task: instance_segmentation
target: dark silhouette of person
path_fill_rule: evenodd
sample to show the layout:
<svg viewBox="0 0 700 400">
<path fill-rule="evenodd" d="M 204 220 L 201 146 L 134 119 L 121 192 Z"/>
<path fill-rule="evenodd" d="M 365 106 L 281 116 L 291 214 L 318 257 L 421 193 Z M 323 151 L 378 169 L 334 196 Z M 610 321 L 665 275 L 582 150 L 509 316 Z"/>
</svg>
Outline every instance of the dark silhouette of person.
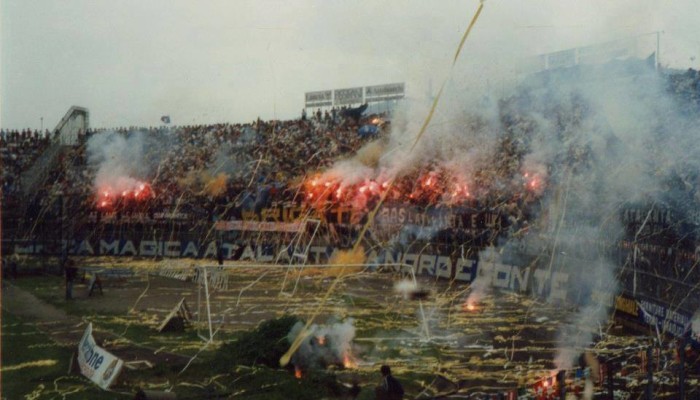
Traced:
<svg viewBox="0 0 700 400">
<path fill-rule="evenodd" d="M 102 282 L 97 272 L 93 272 L 93 277 L 90 282 L 88 296 L 90 297 L 94 293 L 96 288 L 100 288 L 99 289 L 100 294 L 103 294 Z"/>
<path fill-rule="evenodd" d="M 380 369 L 382 376 L 382 380 L 379 386 L 375 387 L 376 400 L 402 400 L 404 395 L 404 390 L 400 382 L 391 374 L 391 368 L 387 365 L 382 365 Z"/>
<path fill-rule="evenodd" d="M 78 270 L 73 260 L 69 258 L 65 262 L 65 269 L 66 291 L 66 300 L 73 300 L 73 287 L 75 280 L 77 277 Z"/>
</svg>

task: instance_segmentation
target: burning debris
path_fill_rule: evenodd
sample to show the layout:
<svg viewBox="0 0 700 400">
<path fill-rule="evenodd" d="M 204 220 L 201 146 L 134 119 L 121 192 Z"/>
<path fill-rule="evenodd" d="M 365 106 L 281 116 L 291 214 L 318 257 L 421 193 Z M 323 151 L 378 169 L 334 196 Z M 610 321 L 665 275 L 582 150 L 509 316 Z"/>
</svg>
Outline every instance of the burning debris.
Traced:
<svg viewBox="0 0 700 400">
<path fill-rule="evenodd" d="M 309 328 L 302 343 L 290 360 L 295 369 L 295 375 L 298 379 L 303 375 L 303 371 L 311 369 L 322 369 L 333 367 L 344 368 L 348 369 L 357 367 L 357 360 L 354 354 L 352 341 L 355 336 L 354 320 L 350 318 L 341 322 L 334 322 L 324 325 L 313 324 Z M 288 339 L 290 343 L 303 331 L 304 325 L 301 321 L 293 326 L 288 335 Z"/>
</svg>

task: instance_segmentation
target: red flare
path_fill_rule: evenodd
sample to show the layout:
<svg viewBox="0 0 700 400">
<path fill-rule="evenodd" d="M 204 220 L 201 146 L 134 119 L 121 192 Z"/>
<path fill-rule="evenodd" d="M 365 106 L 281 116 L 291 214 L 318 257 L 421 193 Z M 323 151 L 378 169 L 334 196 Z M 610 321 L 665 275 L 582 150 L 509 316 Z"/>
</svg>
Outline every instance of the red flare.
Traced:
<svg viewBox="0 0 700 400">
<path fill-rule="evenodd" d="M 297 366 L 295 366 L 295 378 L 300 379 L 302 378 L 302 370 Z"/>
</svg>

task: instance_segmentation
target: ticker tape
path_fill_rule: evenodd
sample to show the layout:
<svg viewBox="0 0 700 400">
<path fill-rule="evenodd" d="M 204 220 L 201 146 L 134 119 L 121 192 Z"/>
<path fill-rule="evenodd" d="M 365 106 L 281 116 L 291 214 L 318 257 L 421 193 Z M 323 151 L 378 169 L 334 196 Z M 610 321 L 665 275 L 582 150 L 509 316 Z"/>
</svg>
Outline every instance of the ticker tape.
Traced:
<svg viewBox="0 0 700 400">
<path fill-rule="evenodd" d="M 304 339 L 308 337 L 310 333 L 308 329 L 320 312 L 322 308 L 340 280 L 346 267 L 342 264 L 340 272 L 331 284 L 323 298 L 319 303 L 317 307 L 295 339 L 286 353 L 280 359 L 280 365 L 284 368 L 290 361 L 292 356 L 299 348 Z M 352 248 L 353 253 L 359 248 L 368 228 L 372 223 L 379 209 L 385 200 L 396 179 L 394 176 L 389 182 L 376 205 L 368 216 L 367 221 L 363 226 L 357 239 Z M 410 150 L 412 152 L 419 141 L 422 137 L 431 121 L 444 89 L 449 77 L 449 75 L 443 82 L 438 93 L 434 99 L 432 105 Z M 454 68 L 464 45 L 483 8 L 484 0 L 480 0 L 479 6 L 466 29 L 456 50 L 451 67 L 451 71 Z"/>
</svg>

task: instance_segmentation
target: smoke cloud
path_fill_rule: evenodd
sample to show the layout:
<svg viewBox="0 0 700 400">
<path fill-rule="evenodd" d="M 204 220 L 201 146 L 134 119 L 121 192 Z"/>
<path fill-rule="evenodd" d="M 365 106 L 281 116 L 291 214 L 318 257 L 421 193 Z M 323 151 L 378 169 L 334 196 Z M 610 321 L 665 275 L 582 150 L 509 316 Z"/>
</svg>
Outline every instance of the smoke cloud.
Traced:
<svg viewBox="0 0 700 400">
<path fill-rule="evenodd" d="M 394 285 L 394 291 L 399 294 L 405 299 L 409 299 L 411 294 L 417 290 L 418 288 L 417 284 L 413 280 L 405 279 L 398 282 Z"/>
<path fill-rule="evenodd" d="M 468 309 L 473 307 L 478 303 L 491 291 L 494 267 L 495 263 L 501 259 L 495 248 L 489 247 L 480 252 L 479 257 L 479 266 L 476 277 L 471 283 L 470 288 L 470 292 L 464 304 Z"/>
<path fill-rule="evenodd" d="M 106 191 L 113 193 L 133 192 L 142 189 L 144 182 L 149 180 L 159 164 L 163 154 L 162 145 L 155 139 L 139 131 L 122 134 L 117 132 L 109 131 L 95 134 L 87 141 L 87 157 L 88 165 L 96 171 L 94 182 L 96 192 Z"/>
<path fill-rule="evenodd" d="M 445 176 L 451 184 L 469 187 L 470 195 L 487 205 L 527 205 L 530 222 L 543 236 L 527 235 L 524 240 L 527 250 L 540 252 L 547 272 L 549 301 L 561 301 L 550 293 L 568 292 L 575 299 L 578 310 L 562 327 L 558 335 L 559 352 L 554 360 L 558 368 L 569 368 L 579 353 L 591 343 L 608 317 L 607 311 L 618 288 L 617 265 L 606 257 L 601 245 L 621 240 L 624 230 L 620 222 L 620 207 L 630 203 L 682 205 L 698 182 L 694 171 L 700 170 L 700 143 L 696 140 L 699 123 L 697 113 L 687 113 L 669 91 L 666 75 L 658 73 L 644 61 L 631 59 L 530 75 L 500 97 L 487 92 L 450 93 L 438 108 L 439 114 L 430 125 L 421 140 L 413 147 L 429 102 L 407 101 L 394 117 L 391 134 L 381 147 L 374 145 L 372 155 L 380 148 L 384 153 L 371 158 L 377 163 L 358 160 L 344 160 L 329 171 L 335 180 L 347 185 L 370 180 L 381 182 L 414 174 Z M 506 243 L 480 253 L 480 275 L 472 285 L 469 301 L 476 301 L 490 289 L 492 277 L 488 267 L 502 248 L 510 246 Z M 557 287 L 556 275 L 572 277 L 570 287 Z"/>
<path fill-rule="evenodd" d="M 354 326 L 354 320 L 350 318 L 344 321 L 336 321 L 323 325 L 312 324 L 307 331 L 307 337 L 302 343 L 297 351 L 292 357 L 292 363 L 298 368 L 325 368 L 331 365 L 341 365 L 349 368 L 356 363 L 352 345 L 356 330 Z M 304 323 L 298 322 L 292 328 L 288 335 L 288 339 L 291 344 L 304 328 Z"/>
</svg>

